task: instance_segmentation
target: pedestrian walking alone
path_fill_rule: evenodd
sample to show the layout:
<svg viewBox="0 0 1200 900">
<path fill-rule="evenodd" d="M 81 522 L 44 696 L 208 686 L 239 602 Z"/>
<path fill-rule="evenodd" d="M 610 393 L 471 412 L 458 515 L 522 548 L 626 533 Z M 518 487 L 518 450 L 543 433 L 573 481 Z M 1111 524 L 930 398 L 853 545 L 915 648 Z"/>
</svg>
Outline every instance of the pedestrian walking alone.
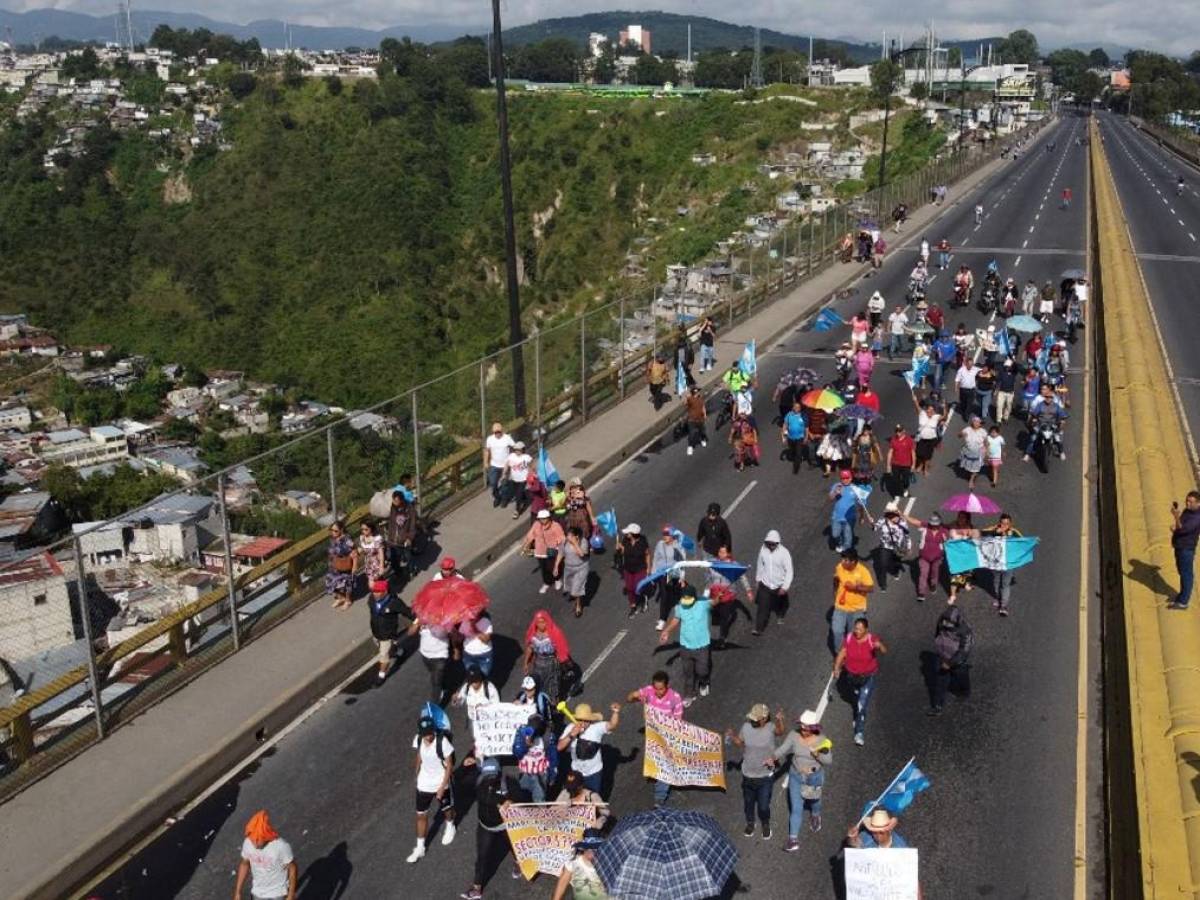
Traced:
<svg viewBox="0 0 1200 900">
<path fill-rule="evenodd" d="M 1172 503 L 1171 543 L 1174 553 L 1180 587 L 1175 598 L 1167 607 L 1173 610 L 1184 610 L 1188 608 L 1193 587 L 1195 558 L 1197 543 L 1200 538 L 1200 491 L 1190 491 L 1185 498 L 1184 508 L 1181 510 L 1177 502 Z"/>
<path fill-rule="evenodd" d="M 753 837 L 755 833 L 755 814 L 761 826 L 762 840 L 769 840 L 772 834 L 770 808 L 774 769 L 772 761 L 776 738 L 782 736 L 785 730 L 782 710 L 776 713 L 774 728 L 771 727 L 771 715 L 767 704 L 755 703 L 749 711 L 738 733 L 728 728 L 725 733 L 726 740 L 742 749 L 742 759 L 740 765 L 745 823 L 744 836 Z"/>
<path fill-rule="evenodd" d="M 250 818 L 245 827 L 240 861 L 237 869 L 233 900 L 241 900 L 246 881 L 250 880 L 251 896 L 257 900 L 295 900 L 297 889 L 297 867 L 290 844 L 282 839 L 271 823 L 266 810 L 259 810 Z"/>
<path fill-rule="evenodd" d="M 944 609 L 939 616 L 935 630 L 934 645 L 935 667 L 931 696 L 931 708 L 928 715 L 935 716 L 942 714 L 947 692 L 951 691 L 965 699 L 970 695 L 970 657 L 974 642 L 973 631 L 967 622 L 960 607 L 952 606 Z"/>
<path fill-rule="evenodd" d="M 888 652 L 883 641 L 869 631 L 869 620 L 863 616 L 855 620 L 852 631 L 844 640 L 833 665 L 833 677 L 838 680 L 845 670 L 845 683 L 855 697 L 854 716 L 854 743 L 862 747 L 865 743 L 865 727 L 870 700 L 875 689 L 875 682 L 879 668 L 878 657 Z"/>
<path fill-rule="evenodd" d="M 789 551 L 781 545 L 781 538 L 777 530 L 772 529 L 766 535 L 758 556 L 755 575 L 757 585 L 755 599 L 755 626 L 751 633 L 757 637 L 765 631 L 772 611 L 776 611 L 778 623 L 782 624 L 788 608 L 788 592 L 793 579 L 792 559 Z"/>
</svg>

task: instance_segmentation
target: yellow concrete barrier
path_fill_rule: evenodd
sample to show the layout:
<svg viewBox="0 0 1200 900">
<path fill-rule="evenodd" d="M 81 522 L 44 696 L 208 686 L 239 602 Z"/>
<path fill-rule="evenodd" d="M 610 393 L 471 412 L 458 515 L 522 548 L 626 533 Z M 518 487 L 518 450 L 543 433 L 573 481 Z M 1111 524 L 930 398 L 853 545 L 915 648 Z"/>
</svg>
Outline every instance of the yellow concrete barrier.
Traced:
<svg viewBox="0 0 1200 900">
<path fill-rule="evenodd" d="M 1190 458 L 1147 294 L 1097 126 L 1093 120 L 1091 135 L 1092 188 L 1097 230 L 1098 265 L 1105 346 L 1104 388 L 1110 405 L 1109 423 L 1115 485 L 1130 700 L 1131 731 L 1142 888 L 1146 898 L 1200 897 L 1200 620 L 1197 612 L 1170 612 L 1164 607 L 1178 585 L 1170 539 L 1170 503 L 1194 488 Z M 1134 814 L 1133 810 L 1109 809 L 1110 819 Z"/>
</svg>

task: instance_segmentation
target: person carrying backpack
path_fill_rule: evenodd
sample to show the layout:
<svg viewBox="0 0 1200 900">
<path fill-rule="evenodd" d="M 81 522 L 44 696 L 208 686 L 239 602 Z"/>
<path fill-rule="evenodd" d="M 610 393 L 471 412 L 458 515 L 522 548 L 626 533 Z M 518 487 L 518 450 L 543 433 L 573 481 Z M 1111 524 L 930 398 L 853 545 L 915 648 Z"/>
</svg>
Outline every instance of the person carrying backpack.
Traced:
<svg viewBox="0 0 1200 900">
<path fill-rule="evenodd" d="M 928 716 L 939 716 L 942 712 L 947 691 L 952 690 L 966 700 L 970 693 L 969 662 L 974 640 L 972 627 L 966 621 L 959 606 L 948 606 L 939 616 L 935 632 L 934 645 L 937 669 L 934 673 L 931 697 L 932 704 Z"/>
<path fill-rule="evenodd" d="M 559 760 L 557 744 L 550 730 L 549 720 L 536 713 L 529 717 L 527 724 L 518 728 L 514 738 L 512 750 L 520 772 L 519 785 L 533 803 L 545 803 L 548 789 L 556 780 Z"/>
<path fill-rule="evenodd" d="M 448 846 L 456 835 L 453 786 L 454 748 L 445 729 L 438 727 L 434 717 L 424 714 L 418 723 L 418 734 L 413 738 L 414 760 L 414 772 L 416 776 L 416 844 L 406 860 L 411 864 L 419 862 L 426 855 L 426 843 L 431 806 L 435 817 L 440 811 L 445 820 L 441 843 Z"/>
<path fill-rule="evenodd" d="M 601 794 L 603 767 L 602 743 L 606 735 L 615 730 L 619 723 L 621 703 L 610 704 L 611 716 L 607 721 L 587 703 L 580 703 L 569 717 L 573 723 L 563 731 L 556 747 L 561 753 L 569 748 L 572 756 L 571 769 L 579 774 L 587 788 Z"/>
</svg>

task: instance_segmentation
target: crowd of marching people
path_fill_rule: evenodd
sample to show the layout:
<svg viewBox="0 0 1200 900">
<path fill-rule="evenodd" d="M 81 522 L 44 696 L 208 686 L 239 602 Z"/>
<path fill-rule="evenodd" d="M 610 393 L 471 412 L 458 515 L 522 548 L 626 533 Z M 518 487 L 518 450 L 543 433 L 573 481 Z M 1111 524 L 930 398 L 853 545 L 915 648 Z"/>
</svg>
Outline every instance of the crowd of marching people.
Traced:
<svg viewBox="0 0 1200 900">
<path fill-rule="evenodd" d="M 786 775 L 786 852 L 799 850 L 803 833 L 822 831 L 822 792 L 834 760 L 833 743 L 821 726 L 826 704 L 837 688 L 852 702 L 854 744 L 865 747 L 870 706 L 889 645 L 869 621 L 873 597 L 911 585 L 917 604 L 945 593 L 945 602 L 932 612 L 929 715 L 942 715 L 948 694 L 969 695 L 974 635 L 962 597 L 980 584 L 988 589 L 997 616 L 1013 614 L 1014 571 L 1032 560 L 1036 538 L 1023 536 L 997 498 L 1012 458 L 1046 467 L 1067 455 L 1070 354 L 1085 320 L 1089 287 L 1084 272 L 1068 272 L 1058 284 L 1004 279 L 993 261 L 978 282 L 966 265 L 954 272 L 945 310 L 929 296 L 930 269 L 950 270 L 952 247 L 922 239 L 905 296 L 890 302 L 877 290 L 849 320 L 825 372 L 795 368 L 774 384 L 765 408 L 752 345 L 721 374 L 718 402 L 709 404 L 691 372 L 696 359 L 688 332 L 679 331 L 672 356 L 654 355 L 644 374 L 655 409 L 677 398 L 682 452 L 692 457 L 726 428 L 726 452 L 736 470 L 772 464 L 764 447 L 777 427 L 783 471 L 817 481 L 829 514 L 829 682 L 817 707 L 790 712 L 754 702 L 741 723 L 721 730 L 728 753 L 738 761 L 746 837 L 773 838 L 772 788 Z M 727 676 L 713 667 L 713 656 L 743 619 L 752 639 L 785 620 L 797 574 L 781 533 L 773 528 L 745 547 L 714 501 L 696 526 L 619 524 L 614 510 L 597 510 L 581 478 L 564 481 L 497 422 L 486 439 L 483 461 L 493 505 L 529 522 L 519 548 L 537 570 L 532 590 L 548 599 L 522 632 L 517 690 L 494 683 L 494 633 L 484 593 L 447 557 L 411 601 L 404 599 L 424 530 L 406 481 L 375 502 L 356 539 L 342 521 L 332 526 L 326 584 L 336 609 L 350 607 L 358 581 L 366 584 L 370 631 L 379 646 L 377 680 L 389 678 L 401 640 L 410 635 L 430 680 L 428 698 L 413 716 L 415 841 L 406 861 L 415 865 L 427 856 L 431 835 L 450 845 L 460 829 L 455 791 L 471 790 L 477 812 L 474 873 L 464 900 L 482 898 L 489 876 L 509 850 L 503 817 L 512 804 L 552 803 L 593 807 L 597 815 L 554 884 L 554 897 L 610 897 L 612 843 L 627 817 L 613 812 L 610 740 L 623 725 L 626 704 L 681 721 Z M 583 674 L 571 651 L 571 619 L 583 617 L 597 588 L 601 553 L 631 619 L 649 611 L 661 645 L 678 645 L 678 666 L 635 678 L 616 703 L 582 701 Z M 247 824 L 237 891 L 251 872 L 258 898 L 294 896 L 296 872 L 290 849 L 261 811 Z M 848 848 L 905 847 L 895 816 L 927 782 L 911 764 L 841 837 Z M 938 454 L 952 453 L 967 489 L 921 517 L 910 515 L 911 499 Z M 472 729 L 479 708 L 502 701 L 525 707 L 505 754 L 477 754 Z M 884 409 L 874 388 L 881 367 L 906 360 L 912 409 Z M 873 225 L 843 242 L 847 257 L 878 266 L 888 246 Z M 697 332 L 701 374 L 715 369 L 715 322 L 705 319 Z M 1193 553 L 1200 526 L 1200 494 L 1176 520 Z M 657 811 L 675 807 L 673 785 L 655 779 L 648 797 Z M 983 328 L 950 323 L 958 309 L 976 304 L 988 318 Z M 909 784 L 908 802 L 887 802 L 900 782 Z M 897 233 L 908 219 L 902 203 L 891 216 Z M 465 711 L 465 727 L 452 725 L 450 710 Z"/>
</svg>

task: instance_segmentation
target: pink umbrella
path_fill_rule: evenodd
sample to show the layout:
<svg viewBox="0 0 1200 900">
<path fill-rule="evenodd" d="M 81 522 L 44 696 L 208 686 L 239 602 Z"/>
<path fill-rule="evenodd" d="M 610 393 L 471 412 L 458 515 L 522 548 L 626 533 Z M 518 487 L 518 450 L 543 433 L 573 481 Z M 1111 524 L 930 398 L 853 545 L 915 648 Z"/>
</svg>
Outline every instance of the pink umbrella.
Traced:
<svg viewBox="0 0 1200 900">
<path fill-rule="evenodd" d="M 941 505 L 941 509 L 945 511 L 987 515 L 1001 513 L 1001 507 L 985 496 L 979 496 L 972 492 L 970 493 L 953 495 Z"/>
<path fill-rule="evenodd" d="M 489 604 L 489 598 L 480 585 L 473 581 L 460 578 L 450 578 L 429 581 L 415 596 L 412 606 L 419 620 L 426 624 L 448 628 L 476 618 Z"/>
</svg>

